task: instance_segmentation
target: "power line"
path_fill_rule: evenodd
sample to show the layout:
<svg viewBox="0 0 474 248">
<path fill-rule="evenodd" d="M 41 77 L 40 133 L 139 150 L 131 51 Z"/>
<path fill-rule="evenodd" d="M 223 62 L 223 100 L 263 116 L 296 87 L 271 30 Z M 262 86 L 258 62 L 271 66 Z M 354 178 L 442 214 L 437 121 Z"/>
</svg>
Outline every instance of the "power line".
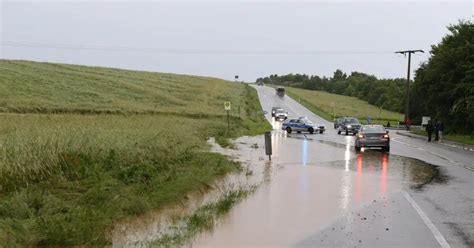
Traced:
<svg viewBox="0 0 474 248">
<path fill-rule="evenodd" d="M 186 49 L 164 48 L 141 48 L 135 47 L 113 46 L 80 45 L 76 44 L 58 44 L 48 43 L 28 42 L 6 41 L 1 41 L 2 46 L 17 47 L 45 48 L 56 49 L 79 50 L 109 51 L 110 52 L 129 52 L 152 53 L 172 54 L 195 55 L 296 55 L 298 56 L 326 54 L 331 55 L 370 55 L 391 54 L 391 51 L 364 51 L 342 50 L 284 50 L 241 50 L 219 49 Z"/>
</svg>

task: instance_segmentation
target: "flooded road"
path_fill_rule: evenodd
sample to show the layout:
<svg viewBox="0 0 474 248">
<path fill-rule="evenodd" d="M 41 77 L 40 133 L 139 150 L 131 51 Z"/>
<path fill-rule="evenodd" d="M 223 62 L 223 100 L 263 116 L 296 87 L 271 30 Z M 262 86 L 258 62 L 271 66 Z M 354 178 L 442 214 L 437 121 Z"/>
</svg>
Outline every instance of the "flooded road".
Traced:
<svg viewBox="0 0 474 248">
<path fill-rule="evenodd" d="M 281 130 L 281 123 L 272 119 L 269 113 L 265 116 L 273 126 L 272 137 L 272 161 L 265 156 L 264 141 L 262 136 L 238 138 L 235 142 L 237 149 L 223 149 L 214 145 L 213 151 L 224 154 L 242 163 L 244 170 L 240 175 L 232 175 L 212 186 L 210 191 L 200 195 L 190 196 L 190 200 L 177 208 L 154 213 L 117 225 L 113 232 L 114 246 L 148 246 L 172 229 L 173 220 L 191 212 L 206 202 L 212 201 L 224 188 L 241 185 L 260 185 L 254 193 L 232 208 L 228 214 L 219 219 L 212 230 L 201 233 L 186 243 L 185 247 L 444 247 L 474 247 L 474 154 L 407 138 L 391 132 L 391 153 L 384 153 L 378 150 L 363 150 L 359 153 L 354 151 L 354 136 L 337 135 L 331 123 L 314 114 L 292 99 L 276 97 L 273 89 L 266 87 L 257 87 L 263 110 L 269 110 L 274 106 L 284 107 L 290 118 L 306 116 L 315 123 L 326 125 L 327 131 L 323 134 L 288 134 Z"/>
<path fill-rule="evenodd" d="M 272 135 L 273 155 L 271 164 L 266 176 L 267 180 L 256 193 L 234 208 L 229 215 L 223 218 L 214 231 L 201 234 L 191 246 L 196 247 L 304 246 L 310 246 L 325 240 L 326 244 L 340 245 L 347 244 L 338 242 L 341 237 L 333 236 L 314 237 L 328 229 L 342 235 L 345 240 L 362 240 L 373 245 L 377 243 L 369 241 L 365 234 L 371 230 L 360 233 L 356 231 L 361 225 L 370 221 L 379 223 L 381 230 L 373 230 L 379 243 L 398 236 L 410 235 L 403 230 L 395 229 L 400 218 L 412 218 L 417 213 L 411 208 L 400 208 L 400 204 L 407 204 L 403 195 L 409 188 L 419 188 L 428 183 L 442 180 L 437 167 L 418 160 L 392 155 L 374 150 L 367 150 L 358 154 L 354 152 L 349 139 L 346 145 L 321 140 L 315 135 L 294 134 L 289 135 L 276 128 Z M 430 242 L 419 240 L 421 245 L 437 244 L 428 229 L 422 236 Z M 359 221 L 352 222 L 357 211 L 368 208 L 372 211 Z M 422 230 L 425 224 L 420 220 L 419 224 Z M 341 226 L 333 227 L 339 222 L 343 222 Z M 349 230 L 346 235 L 342 230 Z"/>
</svg>

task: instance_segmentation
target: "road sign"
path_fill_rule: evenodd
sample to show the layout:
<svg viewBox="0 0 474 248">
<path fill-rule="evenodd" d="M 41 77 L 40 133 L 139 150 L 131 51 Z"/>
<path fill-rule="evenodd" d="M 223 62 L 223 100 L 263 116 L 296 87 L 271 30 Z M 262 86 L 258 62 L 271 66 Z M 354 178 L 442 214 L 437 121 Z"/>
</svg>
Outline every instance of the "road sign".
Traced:
<svg viewBox="0 0 474 248">
<path fill-rule="evenodd" d="M 230 111 L 231 109 L 231 102 L 230 101 L 226 101 L 225 103 L 224 101 L 224 107 L 225 111 Z"/>
<path fill-rule="evenodd" d="M 335 106 L 335 103 L 333 102 L 331 102 L 330 106 L 333 107 Z"/>
</svg>

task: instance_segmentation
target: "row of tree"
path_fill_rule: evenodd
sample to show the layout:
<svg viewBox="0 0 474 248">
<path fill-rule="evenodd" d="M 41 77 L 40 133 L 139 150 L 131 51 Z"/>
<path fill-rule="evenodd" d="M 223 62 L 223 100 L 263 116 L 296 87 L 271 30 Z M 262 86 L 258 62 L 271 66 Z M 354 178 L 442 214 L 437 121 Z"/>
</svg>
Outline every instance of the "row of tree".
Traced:
<svg viewBox="0 0 474 248">
<path fill-rule="evenodd" d="M 261 81 L 267 84 L 271 84 L 294 87 L 312 90 L 326 91 L 331 93 L 356 97 L 364 100 L 371 104 L 393 111 L 402 112 L 404 104 L 404 95 L 406 83 L 406 79 L 379 79 L 374 76 L 359 72 L 352 72 L 349 76 L 340 70 L 336 70 L 331 78 L 303 74 L 273 75 L 262 78 L 258 78 L 256 82 Z"/>
<path fill-rule="evenodd" d="M 432 45 L 431 56 L 427 62 L 423 63 L 417 71 L 412 90 L 412 99 L 410 102 L 411 116 L 418 119 L 422 116 L 432 116 L 443 121 L 450 130 L 459 133 L 464 133 L 474 135 L 474 26 L 472 21 L 462 21 L 456 25 L 452 25 L 448 27 L 449 32 L 438 45 Z"/>
<path fill-rule="evenodd" d="M 460 23 L 448 27 L 449 32 L 439 44 L 432 46 L 430 59 L 421 65 L 417 72 L 410 91 L 410 119 L 419 124 L 422 116 L 428 116 L 443 121 L 448 130 L 452 132 L 474 134 L 474 24 L 470 21 L 461 21 Z M 291 74 L 279 76 L 275 74 L 256 80 L 269 84 L 295 87 L 313 90 L 319 90 L 342 95 L 352 96 L 366 101 L 371 104 L 393 111 L 403 113 L 405 104 L 406 78 L 386 79 L 379 79 L 372 75 L 359 72 L 353 72 L 349 75 L 337 69 L 331 77 L 321 77 L 316 75 L 296 74 Z"/>
</svg>

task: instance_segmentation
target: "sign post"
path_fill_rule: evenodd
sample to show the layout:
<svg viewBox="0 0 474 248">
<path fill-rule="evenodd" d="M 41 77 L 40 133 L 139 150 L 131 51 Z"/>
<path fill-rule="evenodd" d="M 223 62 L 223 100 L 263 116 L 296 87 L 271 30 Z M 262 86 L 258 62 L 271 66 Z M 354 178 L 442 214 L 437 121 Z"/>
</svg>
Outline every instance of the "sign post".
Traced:
<svg viewBox="0 0 474 248">
<path fill-rule="evenodd" d="M 231 109 L 231 102 L 229 101 L 225 101 L 224 104 L 224 108 L 227 113 L 228 130 L 228 133 L 230 133 L 230 118 L 229 113 Z"/>
<path fill-rule="evenodd" d="M 333 117 L 333 122 L 335 118 L 334 113 L 334 109 L 335 103 L 333 102 L 331 102 L 330 106 L 331 104 L 331 110 Z"/>
<path fill-rule="evenodd" d="M 272 150 L 271 136 L 271 132 L 270 131 L 266 131 L 268 132 L 265 132 L 265 147 L 266 155 L 268 155 L 269 156 L 269 160 L 271 160 Z"/>
</svg>

